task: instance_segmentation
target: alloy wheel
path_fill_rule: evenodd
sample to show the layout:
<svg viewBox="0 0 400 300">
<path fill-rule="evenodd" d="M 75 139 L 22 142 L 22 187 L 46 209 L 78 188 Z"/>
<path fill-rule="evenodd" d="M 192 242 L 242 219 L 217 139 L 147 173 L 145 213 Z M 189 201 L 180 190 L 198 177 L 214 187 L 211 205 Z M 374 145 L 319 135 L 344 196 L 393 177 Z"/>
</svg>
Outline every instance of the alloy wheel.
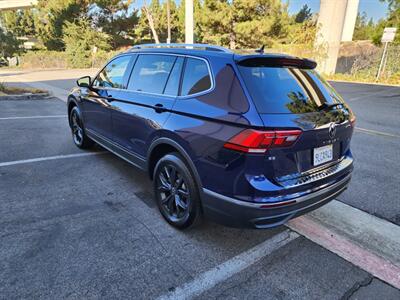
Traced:
<svg viewBox="0 0 400 300">
<path fill-rule="evenodd" d="M 72 112 L 71 121 L 71 125 L 74 142 L 78 145 L 81 145 L 83 141 L 83 130 L 80 121 L 78 113 L 75 111 Z"/>
<path fill-rule="evenodd" d="M 161 170 L 158 175 L 157 182 L 157 191 L 160 200 L 161 208 L 167 218 L 174 222 L 182 220 L 188 217 L 189 213 L 190 197 L 187 185 L 184 178 L 174 165 L 170 164 L 166 164 Z"/>
</svg>

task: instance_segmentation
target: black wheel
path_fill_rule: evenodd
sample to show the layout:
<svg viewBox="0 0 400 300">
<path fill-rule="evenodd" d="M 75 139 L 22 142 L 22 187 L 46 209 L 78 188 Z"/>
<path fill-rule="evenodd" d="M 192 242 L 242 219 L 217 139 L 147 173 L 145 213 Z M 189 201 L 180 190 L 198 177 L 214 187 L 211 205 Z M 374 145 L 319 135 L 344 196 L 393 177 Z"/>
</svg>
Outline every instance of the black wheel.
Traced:
<svg viewBox="0 0 400 300">
<path fill-rule="evenodd" d="M 92 147 L 94 143 L 89 137 L 87 137 L 84 131 L 82 121 L 80 115 L 79 110 L 76 106 L 74 107 L 73 107 L 70 113 L 70 125 L 74 142 L 76 146 L 80 148 L 85 149 Z"/>
<path fill-rule="evenodd" d="M 158 207 L 162 215 L 168 223 L 180 229 L 183 229 L 193 225 L 199 221 L 201 213 L 199 195 L 197 185 L 187 165 L 178 153 L 170 153 L 160 159 L 155 167 L 153 179 L 154 191 Z"/>
</svg>

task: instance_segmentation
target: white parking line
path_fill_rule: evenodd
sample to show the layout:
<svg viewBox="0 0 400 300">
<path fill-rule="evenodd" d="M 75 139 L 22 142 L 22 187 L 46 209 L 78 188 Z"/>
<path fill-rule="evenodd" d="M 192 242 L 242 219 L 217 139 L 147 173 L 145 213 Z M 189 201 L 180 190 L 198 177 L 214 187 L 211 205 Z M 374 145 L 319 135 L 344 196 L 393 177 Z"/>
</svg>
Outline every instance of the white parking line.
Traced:
<svg viewBox="0 0 400 300">
<path fill-rule="evenodd" d="M 19 160 L 6 162 L 2 162 L 0 163 L 0 167 L 10 166 L 15 165 L 22 164 L 39 162 L 53 160 L 64 159 L 80 157 L 89 156 L 99 155 L 108 153 L 110 152 L 103 151 L 101 152 L 97 152 L 81 153 L 65 155 L 61 155 L 45 157 L 33 158 L 34 159 Z"/>
<path fill-rule="evenodd" d="M 390 137 L 400 138 L 400 135 L 397 135 L 383 132 L 374 130 L 368 129 L 357 127 L 355 129 L 361 132 L 363 132 L 369 134 L 376 135 L 380 135 Z"/>
<path fill-rule="evenodd" d="M 65 118 L 68 116 L 66 115 L 51 115 L 47 116 L 30 116 L 12 117 L 0 117 L 0 120 L 10 120 L 27 119 L 34 119 L 51 118 Z"/>
<path fill-rule="evenodd" d="M 247 268 L 263 258 L 297 238 L 299 235 L 289 230 L 286 230 L 242 253 L 217 266 L 210 270 L 203 273 L 192 281 L 185 284 L 181 287 L 158 298 L 159 300 L 170 299 L 178 300 L 179 299 L 190 299 L 199 295 Z"/>
</svg>

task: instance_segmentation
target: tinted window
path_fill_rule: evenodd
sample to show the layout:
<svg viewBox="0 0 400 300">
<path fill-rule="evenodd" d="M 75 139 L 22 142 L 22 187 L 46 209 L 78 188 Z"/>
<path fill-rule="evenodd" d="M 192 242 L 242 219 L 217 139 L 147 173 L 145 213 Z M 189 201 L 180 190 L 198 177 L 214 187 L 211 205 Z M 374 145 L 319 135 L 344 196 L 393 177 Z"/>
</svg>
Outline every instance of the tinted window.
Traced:
<svg viewBox="0 0 400 300">
<path fill-rule="evenodd" d="M 325 83 L 322 83 L 314 71 L 287 68 L 261 67 L 251 67 L 239 66 L 240 72 L 244 80 L 248 90 L 257 108 L 260 113 L 304 113 L 317 111 L 326 103 L 339 102 L 338 98 L 332 98 L 327 91 Z"/>
<path fill-rule="evenodd" d="M 175 62 L 174 66 L 171 72 L 166 86 L 164 92 L 164 94 L 168 95 L 172 95 L 174 96 L 178 95 L 179 86 L 181 74 L 182 67 L 184 59 L 182 57 L 178 57 Z"/>
<path fill-rule="evenodd" d="M 199 59 L 187 58 L 182 86 L 181 95 L 189 95 L 193 94 L 207 90 L 211 87 L 211 80 L 206 62 Z"/>
<path fill-rule="evenodd" d="M 136 62 L 129 81 L 128 89 L 135 91 L 142 91 L 144 92 L 161 94 L 163 91 L 176 58 L 175 56 L 163 55 L 140 55 Z"/>
<path fill-rule="evenodd" d="M 123 78 L 128 65 L 131 58 L 131 56 L 123 56 L 113 60 L 99 73 L 94 82 L 94 86 L 102 87 L 119 88 L 123 88 Z"/>
</svg>

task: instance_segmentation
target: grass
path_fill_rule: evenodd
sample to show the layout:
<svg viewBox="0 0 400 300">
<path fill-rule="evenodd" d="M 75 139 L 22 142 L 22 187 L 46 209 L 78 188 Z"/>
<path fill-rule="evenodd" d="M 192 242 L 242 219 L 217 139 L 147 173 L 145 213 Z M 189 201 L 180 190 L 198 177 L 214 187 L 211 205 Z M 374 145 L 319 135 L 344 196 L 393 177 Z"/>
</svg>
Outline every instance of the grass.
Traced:
<svg viewBox="0 0 400 300">
<path fill-rule="evenodd" d="M 379 84 L 383 84 L 400 85 L 400 74 L 395 74 L 389 77 L 382 76 L 378 81 L 375 80 L 375 76 L 362 74 L 334 74 L 330 75 L 325 75 L 324 77 L 329 80 L 336 80 L 354 82 L 375 83 Z"/>
<path fill-rule="evenodd" d="M 46 93 L 47 91 L 39 89 L 33 88 L 29 88 L 19 87 L 9 86 L 4 83 L 1 83 L 0 81 L 0 95 L 10 95 L 29 94 L 33 94 Z"/>
</svg>

